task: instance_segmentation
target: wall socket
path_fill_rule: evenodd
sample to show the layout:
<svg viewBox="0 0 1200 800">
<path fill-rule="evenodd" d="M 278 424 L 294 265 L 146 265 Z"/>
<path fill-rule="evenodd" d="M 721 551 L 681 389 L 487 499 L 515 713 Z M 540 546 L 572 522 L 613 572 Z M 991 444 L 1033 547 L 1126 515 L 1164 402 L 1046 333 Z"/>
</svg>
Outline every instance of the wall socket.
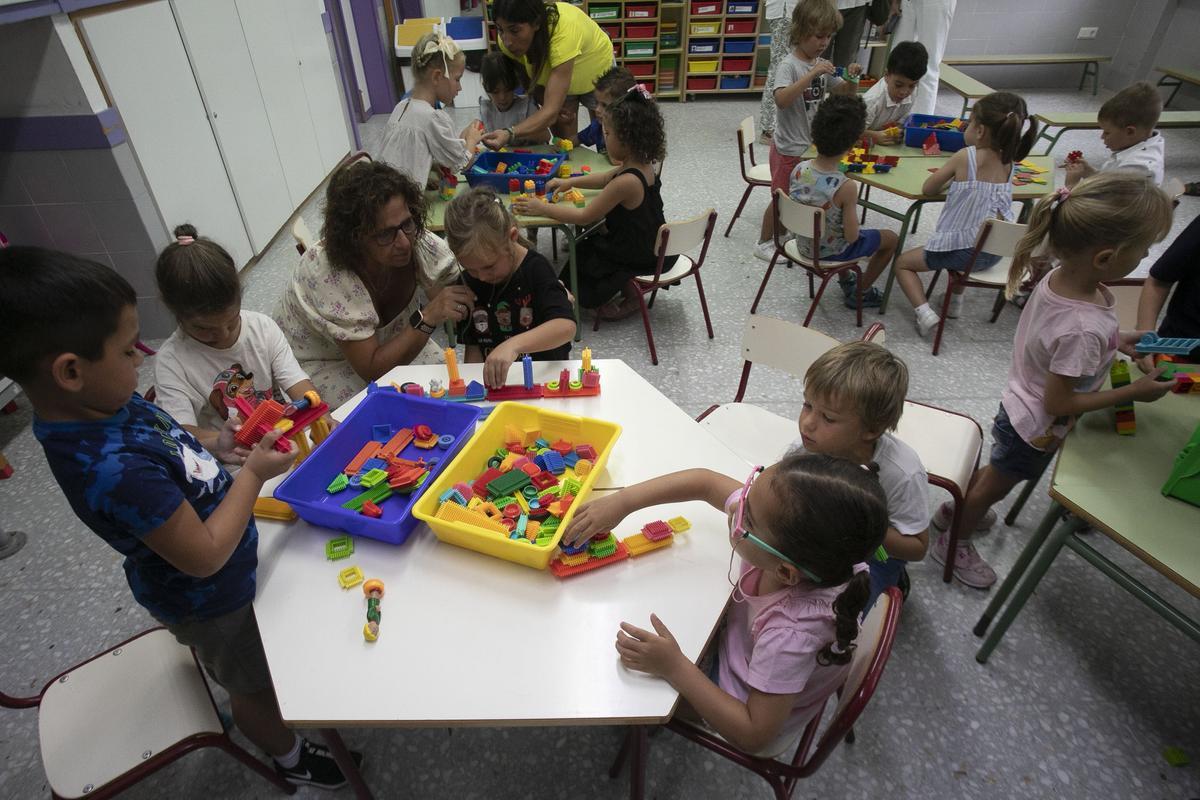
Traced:
<svg viewBox="0 0 1200 800">
<path fill-rule="evenodd" d="M 1083 40 L 1084 39 L 1096 39 L 1098 32 L 1098 27 L 1081 27 L 1078 32 L 1077 39 Z"/>
</svg>

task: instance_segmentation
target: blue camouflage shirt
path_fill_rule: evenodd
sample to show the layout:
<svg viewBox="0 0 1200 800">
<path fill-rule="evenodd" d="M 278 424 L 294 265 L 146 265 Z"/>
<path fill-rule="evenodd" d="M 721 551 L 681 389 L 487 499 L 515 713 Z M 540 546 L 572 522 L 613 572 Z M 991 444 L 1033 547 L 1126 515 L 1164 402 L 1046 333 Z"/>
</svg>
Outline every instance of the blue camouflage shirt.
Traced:
<svg viewBox="0 0 1200 800">
<path fill-rule="evenodd" d="M 125 557 L 124 570 L 135 599 L 159 620 L 168 623 L 209 619 L 235 610 L 254 600 L 257 559 L 257 530 L 251 517 L 240 542 L 224 566 L 212 576 L 200 578 L 184 574 L 142 543 L 142 538 L 163 525 L 184 501 L 190 503 L 201 520 L 207 519 L 224 498 L 233 480 L 228 471 L 167 413 L 135 394 L 127 405 L 112 418 L 90 421 L 50 422 L 35 417 L 32 431 L 43 447 L 53 474 L 78 517 L 94 532 Z"/>
</svg>

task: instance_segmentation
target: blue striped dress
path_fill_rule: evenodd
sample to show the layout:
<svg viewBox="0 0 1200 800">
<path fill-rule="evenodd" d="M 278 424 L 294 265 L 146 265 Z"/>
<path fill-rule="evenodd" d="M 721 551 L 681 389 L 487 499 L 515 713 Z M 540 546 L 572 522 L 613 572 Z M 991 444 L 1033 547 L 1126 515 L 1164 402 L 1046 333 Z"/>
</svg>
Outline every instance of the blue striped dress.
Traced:
<svg viewBox="0 0 1200 800">
<path fill-rule="evenodd" d="M 941 252 L 973 248 L 980 229 L 987 219 L 997 217 L 1013 222 L 1011 172 L 1009 180 L 1003 183 L 976 180 L 976 146 L 967 146 L 968 175 L 966 181 L 952 181 L 947 192 L 947 198 L 935 231 L 925 246 L 926 251 Z"/>
</svg>

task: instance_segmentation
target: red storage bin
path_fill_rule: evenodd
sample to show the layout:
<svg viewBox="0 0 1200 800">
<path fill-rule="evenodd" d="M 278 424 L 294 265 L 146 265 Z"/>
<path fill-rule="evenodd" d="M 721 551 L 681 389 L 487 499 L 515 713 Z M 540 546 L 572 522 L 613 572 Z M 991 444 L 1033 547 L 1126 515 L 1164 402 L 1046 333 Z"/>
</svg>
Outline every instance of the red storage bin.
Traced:
<svg viewBox="0 0 1200 800">
<path fill-rule="evenodd" d="M 630 4 L 625 6 L 625 17 L 628 19 L 647 19 L 656 17 L 658 10 L 656 4 Z"/>
<path fill-rule="evenodd" d="M 626 24 L 624 35 L 626 39 L 646 39 L 657 38 L 657 24 L 653 23 L 642 23 L 638 24 Z"/>
<path fill-rule="evenodd" d="M 722 14 L 722 3 L 718 0 L 694 0 L 691 3 L 691 16 L 718 16 Z"/>
<path fill-rule="evenodd" d="M 655 92 L 656 85 L 654 80 L 647 80 L 642 82 L 646 89 L 652 94 Z"/>
<path fill-rule="evenodd" d="M 753 57 L 725 57 L 722 60 L 721 70 L 725 72 L 739 72 L 750 71 L 753 67 Z"/>
<path fill-rule="evenodd" d="M 601 30 L 612 40 L 619 40 L 621 37 L 621 24 L 600 24 Z"/>
<path fill-rule="evenodd" d="M 743 35 L 751 35 L 755 33 L 756 21 L 752 20 L 726 20 L 724 34 Z"/>
<path fill-rule="evenodd" d="M 686 86 L 688 91 L 698 91 L 715 89 L 717 84 L 717 76 L 693 76 L 687 78 Z"/>
<path fill-rule="evenodd" d="M 635 77 L 647 77 L 655 75 L 655 61 L 646 61 L 644 62 L 629 62 L 625 64 L 626 69 Z"/>
</svg>

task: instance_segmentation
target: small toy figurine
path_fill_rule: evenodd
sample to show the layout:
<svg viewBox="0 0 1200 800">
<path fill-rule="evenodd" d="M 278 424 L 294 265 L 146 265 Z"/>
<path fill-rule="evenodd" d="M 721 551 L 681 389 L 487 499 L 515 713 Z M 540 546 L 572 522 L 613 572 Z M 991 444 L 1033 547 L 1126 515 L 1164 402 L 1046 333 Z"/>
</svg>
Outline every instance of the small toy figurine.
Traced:
<svg viewBox="0 0 1200 800">
<path fill-rule="evenodd" d="M 378 638 L 381 619 L 380 603 L 384 592 L 384 583 L 378 579 L 369 579 L 363 585 L 363 591 L 367 601 L 366 623 L 363 630 L 364 639 L 369 642 L 374 642 Z"/>
<path fill-rule="evenodd" d="M 1066 164 L 1075 164 L 1083 159 L 1083 153 L 1079 149 L 1069 152 L 1066 158 Z"/>
</svg>

